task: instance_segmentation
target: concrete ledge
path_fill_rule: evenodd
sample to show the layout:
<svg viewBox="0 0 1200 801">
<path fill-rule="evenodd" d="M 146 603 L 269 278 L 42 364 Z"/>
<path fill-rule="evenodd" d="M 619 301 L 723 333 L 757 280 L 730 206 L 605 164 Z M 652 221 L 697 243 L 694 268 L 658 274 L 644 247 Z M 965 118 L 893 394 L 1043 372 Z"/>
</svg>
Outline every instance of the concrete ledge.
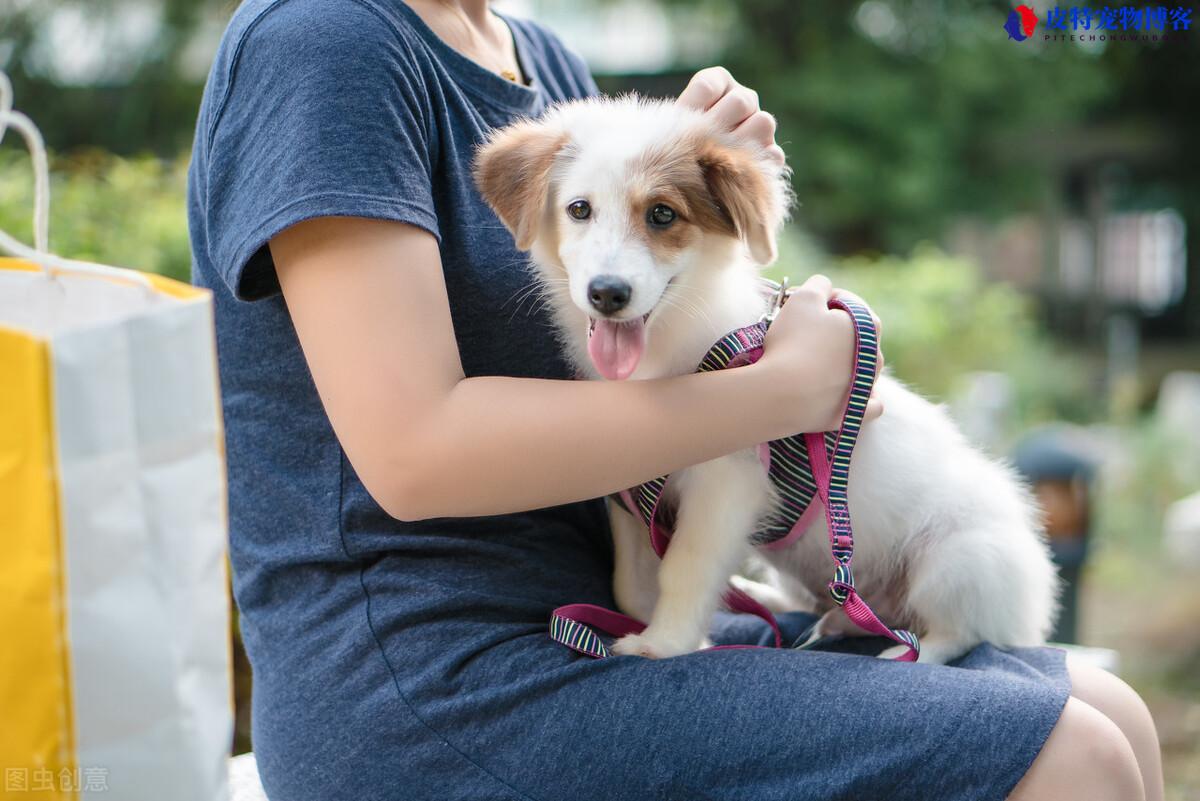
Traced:
<svg viewBox="0 0 1200 801">
<path fill-rule="evenodd" d="M 230 791 L 231 801 L 268 801 L 259 779 L 256 761 L 253 752 L 232 758 L 229 763 Z"/>
</svg>

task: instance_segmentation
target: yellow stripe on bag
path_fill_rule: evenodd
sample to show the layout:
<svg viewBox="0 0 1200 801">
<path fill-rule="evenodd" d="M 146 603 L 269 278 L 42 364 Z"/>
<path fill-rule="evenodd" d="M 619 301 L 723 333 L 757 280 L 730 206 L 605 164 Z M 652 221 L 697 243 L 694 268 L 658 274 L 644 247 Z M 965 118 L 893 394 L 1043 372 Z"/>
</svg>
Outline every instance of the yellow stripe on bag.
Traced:
<svg viewBox="0 0 1200 801">
<path fill-rule="evenodd" d="M 4 640 L 0 653 L 0 776 L 5 797 L 18 797 L 26 801 L 53 801 L 74 796 L 80 782 L 76 770 L 68 644 L 66 640 L 64 555 L 57 492 L 49 344 L 16 331 L 0 327 L 0 543 L 4 547 L 0 565 L 0 628 Z"/>
</svg>

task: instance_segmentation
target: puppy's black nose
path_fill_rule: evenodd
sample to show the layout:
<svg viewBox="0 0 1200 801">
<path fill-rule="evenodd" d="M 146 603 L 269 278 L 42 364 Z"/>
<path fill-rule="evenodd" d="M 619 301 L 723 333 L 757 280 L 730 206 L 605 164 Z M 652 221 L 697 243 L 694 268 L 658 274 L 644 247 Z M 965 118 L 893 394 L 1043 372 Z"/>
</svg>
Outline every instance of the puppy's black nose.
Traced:
<svg viewBox="0 0 1200 801">
<path fill-rule="evenodd" d="M 632 289 L 628 282 L 618 277 L 609 275 L 601 275 L 591 280 L 588 286 L 588 295 L 591 305 L 598 311 L 604 314 L 613 314 L 627 306 L 630 300 Z"/>
</svg>

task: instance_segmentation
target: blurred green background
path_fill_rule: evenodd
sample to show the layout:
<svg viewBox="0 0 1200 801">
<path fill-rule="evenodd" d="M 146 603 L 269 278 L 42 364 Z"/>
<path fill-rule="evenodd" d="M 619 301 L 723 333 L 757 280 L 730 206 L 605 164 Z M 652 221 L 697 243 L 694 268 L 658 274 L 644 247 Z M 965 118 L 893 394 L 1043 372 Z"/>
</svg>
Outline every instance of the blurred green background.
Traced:
<svg viewBox="0 0 1200 801">
<path fill-rule="evenodd" d="M 1073 40 L 1045 40 L 1045 19 L 1029 41 L 1012 41 L 1003 27 L 1011 5 L 963 0 L 748 0 L 562 2 L 509 0 L 497 8 L 546 23 L 589 59 L 603 90 L 675 95 L 696 68 L 719 62 L 760 93 L 763 107 L 777 115 L 799 202 L 774 274 L 797 278 L 821 269 L 870 300 L 884 321 L 888 363 L 899 377 L 950 407 L 973 439 L 1003 457 L 1019 446 L 1065 451 L 1079 471 L 1057 471 L 1041 457 L 1029 462 L 1066 560 L 1086 541 L 1076 635 L 1081 643 L 1118 650 L 1120 673 L 1146 696 L 1161 727 L 1171 799 L 1200 799 L 1200 495 L 1200 444 L 1200 109 L 1200 33 L 1168 28 L 1166 41 L 1101 41 L 1093 29 Z M 62 254 L 187 277 L 190 259 L 184 210 L 185 173 L 196 111 L 210 59 L 235 3 L 221 0 L 0 0 L 0 66 L 13 78 L 17 106 L 38 121 L 53 152 L 52 246 Z M 0 151 L 0 228 L 19 235 L 29 229 L 30 171 L 23 154 L 9 140 Z M 243 704 L 239 747 L 248 746 Z M 239 696 L 250 691 L 243 662 Z"/>
</svg>

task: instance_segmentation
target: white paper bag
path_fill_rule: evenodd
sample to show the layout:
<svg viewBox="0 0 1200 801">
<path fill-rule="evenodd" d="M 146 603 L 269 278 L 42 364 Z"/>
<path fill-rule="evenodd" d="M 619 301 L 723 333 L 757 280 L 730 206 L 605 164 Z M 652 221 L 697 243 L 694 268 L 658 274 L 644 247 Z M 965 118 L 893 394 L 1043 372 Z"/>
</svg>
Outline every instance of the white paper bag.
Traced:
<svg viewBox="0 0 1200 801">
<path fill-rule="evenodd" d="M 94 798 L 127 801 L 223 801 L 227 796 L 227 765 L 233 730 L 223 441 L 210 293 L 161 277 L 65 259 L 46 253 L 47 162 L 35 127 L 12 108 L 0 73 L 0 137 L 6 124 L 24 135 L 34 156 L 37 190 L 34 250 L 0 231 L 0 246 L 24 258 L 0 260 L 0 532 L 4 555 L 0 568 L 0 766 L 5 797 L 28 799 Z"/>
</svg>

